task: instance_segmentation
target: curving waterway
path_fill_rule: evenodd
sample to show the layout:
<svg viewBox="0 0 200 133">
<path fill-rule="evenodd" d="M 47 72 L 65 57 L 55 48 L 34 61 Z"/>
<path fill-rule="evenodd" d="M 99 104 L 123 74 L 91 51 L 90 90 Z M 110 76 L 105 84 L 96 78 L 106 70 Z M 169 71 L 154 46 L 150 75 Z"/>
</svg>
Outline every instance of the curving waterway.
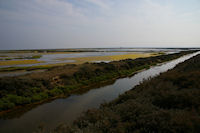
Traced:
<svg viewBox="0 0 200 133">
<path fill-rule="evenodd" d="M 48 103 L 43 104 L 33 108 L 33 107 L 29 109 L 17 110 L 11 114 L 8 114 L 11 116 L 5 116 L 4 118 L 0 118 L 0 133 L 30 133 L 37 129 L 39 125 L 43 125 L 47 129 L 51 129 L 61 123 L 70 123 L 74 120 L 81 115 L 81 113 L 91 108 L 98 108 L 102 103 L 111 101 L 116 98 L 121 94 L 131 89 L 135 86 L 139 84 L 144 80 L 158 75 L 161 73 L 173 68 L 178 64 L 200 53 L 198 52 L 193 54 L 187 55 L 171 61 L 162 64 L 143 71 L 136 74 L 131 77 L 124 78 L 118 79 L 113 83 L 111 85 L 107 85 L 103 87 L 98 87 L 80 95 L 73 95 L 67 98 L 54 100 Z"/>
</svg>

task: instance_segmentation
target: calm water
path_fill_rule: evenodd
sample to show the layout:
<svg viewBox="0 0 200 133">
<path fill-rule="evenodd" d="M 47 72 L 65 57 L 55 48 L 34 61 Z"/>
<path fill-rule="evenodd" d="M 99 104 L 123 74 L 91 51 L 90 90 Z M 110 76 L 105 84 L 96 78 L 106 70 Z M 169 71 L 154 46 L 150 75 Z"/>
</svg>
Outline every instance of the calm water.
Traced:
<svg viewBox="0 0 200 133">
<path fill-rule="evenodd" d="M 74 60 L 61 60 L 59 59 L 68 58 L 74 58 L 85 57 L 102 56 L 120 55 L 121 55 L 129 53 L 127 52 L 111 52 L 107 51 L 109 52 L 84 52 L 76 53 L 56 54 L 38 54 L 43 56 L 42 57 L 38 59 L 35 60 L 42 61 L 42 63 L 30 64 L 11 65 L 1 65 L 0 68 L 15 67 L 24 67 L 35 66 L 51 64 L 63 63 L 67 63 L 74 62 Z M 7 56 L 11 56 L 12 58 L 12 55 L 15 57 L 26 57 L 31 56 L 31 53 L 13 53 L 15 54 L 7 54 Z M 25 59 L 21 59 L 19 60 L 24 60 Z M 36 55 L 34 54 L 32 53 L 32 55 Z M 12 59 L 15 60 L 16 60 L 16 59 Z M 20 59 L 17 59 L 18 60 Z"/>
<path fill-rule="evenodd" d="M 188 55 L 161 65 L 157 66 L 136 74 L 129 78 L 124 78 L 116 80 L 113 84 L 91 90 L 81 95 L 74 95 L 69 97 L 65 99 L 58 99 L 51 102 L 40 105 L 30 110 L 25 113 L 20 112 L 15 112 L 15 115 L 9 119 L 0 119 L 0 133 L 28 133 L 34 131 L 40 124 L 44 125 L 48 129 L 52 129 L 60 123 L 70 123 L 78 117 L 84 111 L 91 108 L 98 108 L 101 103 L 107 102 L 113 100 L 121 94 L 131 89 L 135 86 L 139 84 L 145 79 L 153 77 L 174 67 L 178 64 L 200 53 L 199 52 L 194 54 Z"/>
<path fill-rule="evenodd" d="M 168 54 L 170 53 L 174 53 L 182 51 L 184 49 L 178 49 L 154 48 L 106 48 L 98 49 L 93 48 L 89 49 L 79 49 L 81 50 L 86 51 L 86 52 L 74 53 L 53 54 L 35 53 L 4 53 L 0 52 L 0 59 L 11 58 L 11 60 L 25 60 L 23 59 L 14 59 L 17 57 L 30 57 L 34 55 L 41 55 L 42 57 L 35 60 L 42 61 L 42 63 L 29 64 L 9 65 L 0 65 L 0 68 L 15 67 L 24 67 L 35 66 L 52 64 L 63 63 L 70 63 L 75 61 L 73 60 L 61 60 L 59 59 L 68 58 L 74 58 L 85 57 L 100 56 L 104 56 L 119 55 L 123 55 L 131 52 L 136 53 L 145 53 L 160 52 L 164 52 Z M 97 51 L 95 52 L 87 52 L 88 51 L 86 50 Z M 74 50 L 78 50 L 78 49 L 74 49 Z"/>
</svg>

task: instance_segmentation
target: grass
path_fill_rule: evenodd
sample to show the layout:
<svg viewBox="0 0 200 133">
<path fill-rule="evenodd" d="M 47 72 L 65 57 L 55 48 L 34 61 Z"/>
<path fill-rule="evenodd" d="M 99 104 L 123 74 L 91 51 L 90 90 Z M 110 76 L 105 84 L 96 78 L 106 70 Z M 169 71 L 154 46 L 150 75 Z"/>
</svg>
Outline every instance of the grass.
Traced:
<svg viewBox="0 0 200 133">
<path fill-rule="evenodd" d="M 141 54 L 139 53 L 132 53 L 128 54 L 120 55 L 102 56 L 97 56 L 87 57 L 71 58 L 64 58 L 59 60 L 75 60 L 75 62 L 69 63 L 66 64 L 82 64 L 86 62 L 104 61 L 117 61 L 127 59 L 133 59 L 140 58 L 144 57 L 157 56 L 158 54 L 146 53 Z"/>
<path fill-rule="evenodd" d="M 32 60 L 11 60 L 7 61 L 0 61 L 0 66 L 4 66 L 15 65 L 30 64 L 44 63 L 42 61 Z"/>
<path fill-rule="evenodd" d="M 15 57 L 9 58 L 8 56 L 4 56 L 8 58 L 4 58 L 0 59 L 1 60 L 15 60 L 13 59 L 17 60 L 21 59 L 19 60 L 24 59 L 38 59 L 42 57 L 42 55 L 32 55 L 34 56 L 26 57 Z"/>
<path fill-rule="evenodd" d="M 105 56 L 99 56 L 87 57 L 73 58 L 69 58 L 59 59 L 62 60 L 75 60 L 75 62 L 69 63 L 59 63 L 55 64 L 41 65 L 36 66 L 20 67 L 16 67 L 0 68 L 0 72 L 16 71 L 21 70 L 26 70 L 30 71 L 31 70 L 42 69 L 46 69 L 57 66 L 61 66 L 67 64 L 82 64 L 87 62 L 104 61 L 116 61 L 126 59 L 134 59 L 142 57 L 146 57 L 162 55 L 158 53 L 151 53 L 137 54 L 133 53 L 135 54 L 130 53 L 130 54 L 121 55 Z M 14 65 L 29 64 L 33 64 L 42 63 L 41 61 L 33 60 L 18 60 L 12 61 L 9 60 L 5 61 L 0 61 L 0 66 L 6 65 L 4 66 Z M 70 53 L 76 53 L 74 52 L 52 52 L 54 53 L 49 53 L 47 54 L 51 54 Z M 41 55 L 37 55 L 30 57 L 30 59 L 36 59 L 41 58 Z"/>
</svg>

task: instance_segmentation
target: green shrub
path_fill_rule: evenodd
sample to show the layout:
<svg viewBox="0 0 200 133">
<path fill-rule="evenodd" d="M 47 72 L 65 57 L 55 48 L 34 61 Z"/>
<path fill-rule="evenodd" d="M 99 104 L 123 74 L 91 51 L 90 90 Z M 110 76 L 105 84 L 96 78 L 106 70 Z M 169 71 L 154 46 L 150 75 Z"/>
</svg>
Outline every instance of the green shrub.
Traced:
<svg viewBox="0 0 200 133">
<path fill-rule="evenodd" d="M 32 98 L 32 102 L 36 102 L 42 100 L 42 97 L 39 95 L 33 95 Z"/>
<path fill-rule="evenodd" d="M 49 91 L 49 96 L 55 96 L 59 95 L 63 93 L 63 91 L 57 88 L 55 88 Z"/>
</svg>

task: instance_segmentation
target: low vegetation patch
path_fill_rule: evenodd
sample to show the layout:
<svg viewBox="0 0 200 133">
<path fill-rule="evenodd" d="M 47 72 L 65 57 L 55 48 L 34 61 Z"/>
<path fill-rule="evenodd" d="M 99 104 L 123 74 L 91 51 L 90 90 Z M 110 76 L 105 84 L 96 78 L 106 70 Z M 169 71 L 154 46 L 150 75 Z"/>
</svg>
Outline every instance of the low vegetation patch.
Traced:
<svg viewBox="0 0 200 133">
<path fill-rule="evenodd" d="M 31 64 L 42 63 L 42 61 L 32 60 L 11 60 L 7 61 L 0 61 L 0 66 L 4 66 L 15 65 L 27 64 Z"/>
<path fill-rule="evenodd" d="M 38 59 L 42 57 L 42 55 L 34 55 L 30 57 L 25 57 L 25 59 Z"/>
<path fill-rule="evenodd" d="M 3 61 L 8 60 L 6 61 L 10 60 L 14 60 L 25 59 L 38 59 L 42 57 L 42 55 L 32 55 L 34 56 L 29 56 L 25 57 L 27 56 L 23 57 L 12 57 L 4 56 L 0 56 L 1 57 L 7 57 L 5 58 L 0 58 L 0 61 Z"/>
<path fill-rule="evenodd" d="M 128 53 L 130 54 L 117 55 L 103 56 L 99 56 L 85 57 L 73 58 L 69 58 L 59 59 L 62 60 L 73 60 L 76 62 L 70 63 L 67 64 L 81 64 L 87 62 L 103 61 L 117 61 L 127 59 L 131 59 L 142 58 L 146 57 L 155 56 L 159 54 L 157 53 L 142 53 L 144 54 L 140 53 Z"/>
</svg>

